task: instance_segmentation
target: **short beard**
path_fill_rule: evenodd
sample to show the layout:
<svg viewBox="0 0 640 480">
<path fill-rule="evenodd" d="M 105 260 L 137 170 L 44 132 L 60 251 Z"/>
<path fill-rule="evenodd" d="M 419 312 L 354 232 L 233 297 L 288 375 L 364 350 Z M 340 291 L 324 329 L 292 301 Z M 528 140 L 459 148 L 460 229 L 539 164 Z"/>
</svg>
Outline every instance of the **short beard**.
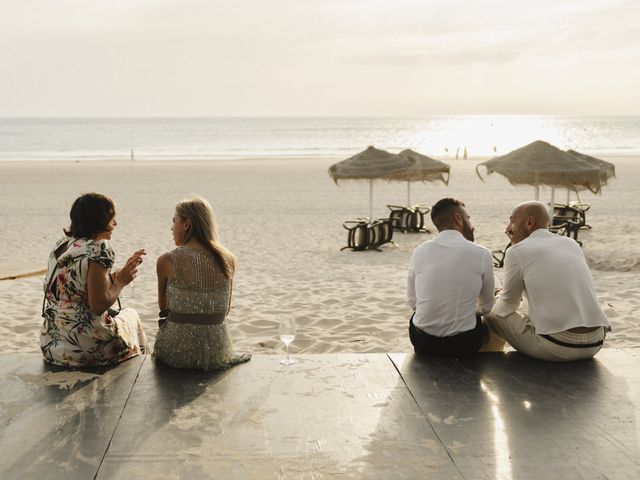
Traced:
<svg viewBox="0 0 640 480">
<path fill-rule="evenodd" d="M 466 223 L 464 224 L 462 235 L 463 233 L 464 238 L 468 240 L 469 241 L 474 242 L 474 232 L 472 228 Z"/>
</svg>

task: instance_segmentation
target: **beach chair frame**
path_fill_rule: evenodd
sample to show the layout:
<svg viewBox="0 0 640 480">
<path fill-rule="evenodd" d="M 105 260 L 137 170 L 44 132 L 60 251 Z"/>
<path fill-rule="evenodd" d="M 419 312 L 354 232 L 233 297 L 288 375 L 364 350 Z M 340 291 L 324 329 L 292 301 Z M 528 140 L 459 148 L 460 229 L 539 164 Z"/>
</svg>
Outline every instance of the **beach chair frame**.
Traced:
<svg viewBox="0 0 640 480">
<path fill-rule="evenodd" d="M 387 205 L 390 211 L 390 217 L 394 231 L 395 230 L 404 233 L 431 233 L 428 229 L 425 228 L 425 215 L 430 212 L 430 208 L 427 205 L 419 204 L 412 207 L 408 207 L 395 205 Z"/>
<path fill-rule="evenodd" d="M 371 222 L 364 218 L 360 218 L 355 220 L 345 221 L 342 225 L 348 232 L 347 246 L 341 248 L 341 250 L 350 249 L 353 251 L 361 251 L 371 249 L 381 251 L 379 247 L 387 243 L 393 243 L 393 227 L 391 218 L 376 219 Z"/>
</svg>

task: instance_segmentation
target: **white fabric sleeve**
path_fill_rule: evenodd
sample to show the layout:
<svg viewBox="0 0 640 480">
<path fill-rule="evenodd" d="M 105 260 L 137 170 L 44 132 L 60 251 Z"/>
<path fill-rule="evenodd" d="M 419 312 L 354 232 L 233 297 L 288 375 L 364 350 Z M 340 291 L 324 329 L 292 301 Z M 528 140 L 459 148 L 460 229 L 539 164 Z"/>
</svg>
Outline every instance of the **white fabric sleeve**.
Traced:
<svg viewBox="0 0 640 480">
<path fill-rule="evenodd" d="M 483 314 L 489 313 L 494 305 L 495 280 L 494 277 L 492 257 L 488 251 L 483 254 L 483 280 L 482 287 L 477 300 L 477 310 Z"/>
<path fill-rule="evenodd" d="M 409 268 L 407 283 L 407 293 L 406 300 L 409 307 L 415 312 L 416 306 L 416 301 L 415 278 L 415 274 L 411 268 Z"/>
<path fill-rule="evenodd" d="M 504 278 L 502 284 L 502 289 L 490 314 L 501 317 L 505 317 L 516 311 L 519 307 L 521 302 L 524 289 L 524 283 L 523 274 L 519 257 L 512 247 L 507 250 L 504 259 Z"/>
</svg>

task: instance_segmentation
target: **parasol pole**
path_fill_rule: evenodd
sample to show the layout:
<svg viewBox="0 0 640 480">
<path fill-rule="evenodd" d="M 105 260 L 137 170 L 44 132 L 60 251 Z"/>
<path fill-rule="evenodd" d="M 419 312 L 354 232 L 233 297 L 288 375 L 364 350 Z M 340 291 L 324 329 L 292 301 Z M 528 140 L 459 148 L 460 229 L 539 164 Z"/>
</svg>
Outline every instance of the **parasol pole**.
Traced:
<svg viewBox="0 0 640 480">
<path fill-rule="evenodd" d="M 549 214 L 551 221 L 552 224 L 553 222 L 554 213 L 555 197 L 555 189 L 552 185 L 551 190 L 551 200 L 549 208 Z"/>
<path fill-rule="evenodd" d="M 535 200 L 538 201 L 539 201 L 539 176 L 537 172 L 534 174 L 535 178 Z"/>
<path fill-rule="evenodd" d="M 407 208 L 411 208 L 411 191 L 410 186 L 411 182 L 409 181 L 407 181 Z"/>
<path fill-rule="evenodd" d="M 569 188 L 567 188 L 567 195 L 566 199 L 567 198 L 566 203 L 567 207 L 570 203 L 570 193 L 571 193 Z"/>
<path fill-rule="evenodd" d="M 373 179 L 369 179 L 369 222 L 373 222 Z"/>
</svg>

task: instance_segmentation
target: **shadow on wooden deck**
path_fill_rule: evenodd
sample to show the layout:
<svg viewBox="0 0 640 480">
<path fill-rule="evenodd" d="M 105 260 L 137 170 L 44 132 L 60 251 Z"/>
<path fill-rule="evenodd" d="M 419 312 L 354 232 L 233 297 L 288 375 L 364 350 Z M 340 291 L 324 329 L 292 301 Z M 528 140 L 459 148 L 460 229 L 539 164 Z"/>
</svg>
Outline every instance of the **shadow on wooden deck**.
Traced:
<svg viewBox="0 0 640 480">
<path fill-rule="evenodd" d="M 516 354 L 484 354 L 468 359 L 423 359 L 410 354 L 354 354 L 300 355 L 298 364 L 287 367 L 280 365 L 278 356 L 256 355 L 250 362 L 222 372 L 179 371 L 157 365 L 148 357 L 135 358 L 114 368 L 85 371 L 67 371 L 47 366 L 38 355 L 0 354 L 0 478 L 173 478 L 266 479 L 298 478 L 437 479 L 640 478 L 640 358 L 635 351 L 605 349 L 592 361 L 569 364 L 547 364 Z"/>
</svg>

